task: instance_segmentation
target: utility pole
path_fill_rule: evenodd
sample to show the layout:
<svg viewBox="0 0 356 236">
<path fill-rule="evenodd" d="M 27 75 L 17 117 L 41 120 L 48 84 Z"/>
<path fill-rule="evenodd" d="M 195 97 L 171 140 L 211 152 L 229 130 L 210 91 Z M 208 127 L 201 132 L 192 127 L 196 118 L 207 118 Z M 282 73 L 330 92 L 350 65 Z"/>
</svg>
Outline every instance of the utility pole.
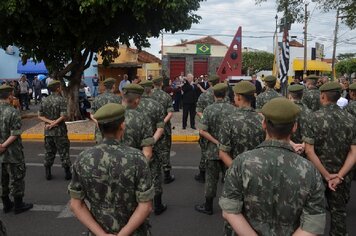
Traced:
<svg viewBox="0 0 356 236">
<path fill-rule="evenodd" d="M 307 32 L 308 16 L 308 10 L 307 12 L 308 3 L 306 3 L 305 6 L 305 15 L 304 20 L 305 22 L 304 27 L 304 60 L 303 75 L 304 79 L 307 75 Z"/>
<path fill-rule="evenodd" d="M 338 37 L 337 39 L 338 34 L 339 22 L 339 13 L 340 9 L 338 8 L 337 10 L 336 21 L 334 35 L 333 49 L 332 64 L 332 80 L 336 79 L 335 78 L 335 66 L 336 50 L 337 43 Z"/>
</svg>

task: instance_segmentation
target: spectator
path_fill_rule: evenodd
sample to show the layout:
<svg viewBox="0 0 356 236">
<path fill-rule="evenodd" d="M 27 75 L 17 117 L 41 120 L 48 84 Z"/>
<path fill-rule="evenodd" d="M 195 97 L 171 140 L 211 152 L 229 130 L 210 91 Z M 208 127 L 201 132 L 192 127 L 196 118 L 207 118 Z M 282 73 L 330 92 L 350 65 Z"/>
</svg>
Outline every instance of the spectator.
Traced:
<svg viewBox="0 0 356 236">
<path fill-rule="evenodd" d="M 196 84 L 194 83 L 193 78 L 194 78 L 192 74 L 188 74 L 184 84 L 182 87 L 183 95 L 183 129 L 186 129 L 187 124 L 188 112 L 190 115 L 190 124 L 192 129 L 196 129 L 195 124 L 196 105 L 198 88 Z"/>
<path fill-rule="evenodd" d="M 255 85 L 256 89 L 256 94 L 259 95 L 262 91 L 262 87 L 261 82 L 257 80 L 257 75 L 255 74 L 253 74 L 251 78 L 252 78 L 252 83 Z"/>
<path fill-rule="evenodd" d="M 99 78 L 98 79 L 97 75 L 96 73 L 92 79 L 93 89 L 93 97 L 95 98 L 98 94 Z"/>
<path fill-rule="evenodd" d="M 181 99 L 182 98 L 182 94 L 181 90 L 182 84 L 179 78 L 180 77 L 176 77 L 172 84 L 173 92 L 173 104 L 174 110 L 175 112 L 179 112 Z"/>
<path fill-rule="evenodd" d="M 197 85 L 200 90 L 199 94 L 198 95 L 199 98 L 200 94 L 206 92 L 207 90 L 210 86 L 208 82 L 208 77 L 206 74 L 205 76 L 201 75 L 201 77 L 202 81 L 197 84 Z"/>
<path fill-rule="evenodd" d="M 34 78 L 34 80 L 32 84 L 34 93 L 35 104 L 37 105 L 38 102 L 41 102 L 41 97 L 42 99 L 41 90 L 42 86 L 41 82 L 36 75 Z"/>
<path fill-rule="evenodd" d="M 29 93 L 29 85 L 27 81 L 26 75 L 22 75 L 19 83 L 20 93 L 20 98 L 19 96 L 21 108 L 21 110 L 27 109 L 25 110 L 30 110 L 29 107 L 29 97 L 28 99 Z"/>
<path fill-rule="evenodd" d="M 124 74 L 123 79 L 120 83 L 119 86 L 119 90 L 122 96 L 123 89 L 126 85 L 131 83 L 128 79 L 128 75 L 126 74 Z"/>
</svg>

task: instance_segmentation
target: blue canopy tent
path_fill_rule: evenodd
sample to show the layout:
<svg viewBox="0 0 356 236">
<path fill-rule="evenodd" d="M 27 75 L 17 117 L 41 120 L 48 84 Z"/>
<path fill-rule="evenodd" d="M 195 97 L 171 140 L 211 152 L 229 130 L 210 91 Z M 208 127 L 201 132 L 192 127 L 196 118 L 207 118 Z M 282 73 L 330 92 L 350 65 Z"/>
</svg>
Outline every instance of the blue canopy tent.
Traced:
<svg viewBox="0 0 356 236">
<path fill-rule="evenodd" d="M 48 74 L 48 72 L 45 65 L 43 61 L 36 63 L 35 62 L 31 60 L 27 60 L 27 64 L 23 65 L 21 59 L 18 63 L 17 68 L 17 73 L 20 74 Z"/>
</svg>

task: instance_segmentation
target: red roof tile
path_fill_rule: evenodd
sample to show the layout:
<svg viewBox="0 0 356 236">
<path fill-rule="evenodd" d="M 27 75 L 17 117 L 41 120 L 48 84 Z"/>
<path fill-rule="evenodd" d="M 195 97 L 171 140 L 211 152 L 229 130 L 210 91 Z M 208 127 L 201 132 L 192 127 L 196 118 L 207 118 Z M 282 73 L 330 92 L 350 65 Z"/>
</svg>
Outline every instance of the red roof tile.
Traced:
<svg viewBox="0 0 356 236">
<path fill-rule="evenodd" d="M 188 44 L 208 44 L 221 46 L 225 46 L 227 47 L 227 45 L 225 45 L 225 44 L 210 36 L 208 36 L 198 39 L 182 43 L 175 45 L 176 46 L 184 46 Z"/>
</svg>

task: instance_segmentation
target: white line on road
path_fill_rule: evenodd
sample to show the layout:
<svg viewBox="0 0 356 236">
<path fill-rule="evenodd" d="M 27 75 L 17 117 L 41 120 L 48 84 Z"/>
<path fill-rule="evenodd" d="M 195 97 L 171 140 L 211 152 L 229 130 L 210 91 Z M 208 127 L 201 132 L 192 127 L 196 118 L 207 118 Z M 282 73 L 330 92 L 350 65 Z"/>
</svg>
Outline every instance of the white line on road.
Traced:
<svg viewBox="0 0 356 236">
<path fill-rule="evenodd" d="M 68 202 L 63 210 L 61 211 L 57 217 L 58 218 L 65 218 L 74 217 L 73 213 L 71 212 L 69 204 L 71 203 L 69 202 Z"/>
<path fill-rule="evenodd" d="M 31 211 L 39 211 L 56 212 L 61 212 L 65 210 L 66 205 L 40 205 L 34 204 L 33 209 L 32 207 Z M 0 207 L 3 208 L 3 204 L 0 204 Z"/>
</svg>

